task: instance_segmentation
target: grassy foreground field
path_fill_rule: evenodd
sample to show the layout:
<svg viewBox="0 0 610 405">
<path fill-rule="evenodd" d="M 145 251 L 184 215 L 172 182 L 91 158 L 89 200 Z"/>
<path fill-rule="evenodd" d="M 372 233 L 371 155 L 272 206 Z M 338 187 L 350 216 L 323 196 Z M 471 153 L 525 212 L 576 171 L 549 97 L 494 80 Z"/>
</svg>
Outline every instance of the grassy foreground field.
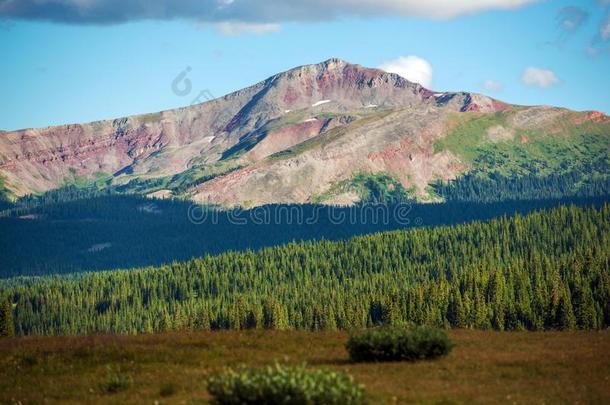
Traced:
<svg viewBox="0 0 610 405">
<path fill-rule="evenodd" d="M 610 403 L 610 331 L 596 332 L 492 332 L 457 330 L 449 332 L 457 346 L 447 358 L 416 363 L 382 363 L 350 364 L 344 345 L 348 334 L 341 332 L 254 331 L 243 332 L 199 332 L 130 336 L 98 336 L 50 338 L 32 337 L 0 340 L 0 403 L 128 403 L 141 404 L 206 403 L 209 399 L 203 382 L 205 376 L 226 366 L 270 364 L 275 360 L 292 364 L 305 361 L 310 366 L 350 372 L 364 386 L 373 403 Z M 117 392 L 113 392 L 113 381 L 119 381 Z"/>
</svg>

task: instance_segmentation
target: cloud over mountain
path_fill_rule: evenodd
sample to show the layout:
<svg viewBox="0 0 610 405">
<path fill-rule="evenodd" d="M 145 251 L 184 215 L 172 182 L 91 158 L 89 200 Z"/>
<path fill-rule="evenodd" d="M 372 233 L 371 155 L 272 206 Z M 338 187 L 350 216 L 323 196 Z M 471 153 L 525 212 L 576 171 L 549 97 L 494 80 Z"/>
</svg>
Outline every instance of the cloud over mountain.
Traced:
<svg viewBox="0 0 610 405">
<path fill-rule="evenodd" d="M 495 80 L 486 80 L 482 83 L 482 87 L 486 90 L 494 92 L 498 92 L 502 90 L 504 85 L 500 82 Z"/>
<path fill-rule="evenodd" d="M 546 88 L 554 86 L 560 83 L 560 80 L 552 70 L 538 68 L 536 67 L 528 67 L 523 73 L 522 77 L 522 81 L 525 85 L 533 87 Z"/>
<path fill-rule="evenodd" d="M 431 64 L 425 59 L 415 56 L 404 56 L 382 64 L 379 68 L 390 73 L 395 73 L 407 79 L 412 82 L 418 83 L 427 88 L 431 88 L 433 70 Z"/>
</svg>

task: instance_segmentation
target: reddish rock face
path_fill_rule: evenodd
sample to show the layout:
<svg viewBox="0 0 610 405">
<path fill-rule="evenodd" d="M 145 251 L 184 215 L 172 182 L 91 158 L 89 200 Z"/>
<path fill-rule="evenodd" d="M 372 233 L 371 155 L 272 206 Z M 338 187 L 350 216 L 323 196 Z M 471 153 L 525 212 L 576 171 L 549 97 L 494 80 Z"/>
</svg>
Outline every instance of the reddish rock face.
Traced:
<svg viewBox="0 0 610 405">
<path fill-rule="evenodd" d="M 462 111 L 463 112 L 480 112 L 481 110 L 481 108 L 478 104 L 474 103 L 470 103 L 464 107 Z"/>
<path fill-rule="evenodd" d="M 252 149 L 247 155 L 251 160 L 256 161 L 262 160 L 266 157 L 278 152 L 285 150 L 293 146 L 320 135 L 332 120 L 330 119 L 312 119 L 298 124 L 286 126 L 271 132 Z"/>
<path fill-rule="evenodd" d="M 372 161 L 379 161 L 390 162 L 397 159 L 406 159 L 408 158 L 411 162 L 413 159 L 413 146 L 410 138 L 407 134 L 399 143 L 398 145 L 394 144 L 388 145 L 385 149 L 380 152 L 373 152 L 368 155 L 368 158 Z"/>
<path fill-rule="evenodd" d="M 493 109 L 495 111 L 499 112 L 509 110 L 511 107 L 511 105 L 498 100 L 492 99 Z"/>
<path fill-rule="evenodd" d="M 283 98 L 284 103 L 288 106 L 293 106 L 294 102 L 298 100 L 298 94 L 296 90 L 291 86 L 289 86 L 285 93 L 284 97 Z"/>
<path fill-rule="evenodd" d="M 96 172 L 113 173 L 133 163 L 135 158 L 145 158 L 155 151 L 164 147 L 168 139 L 160 128 L 153 129 L 144 127 L 126 128 L 110 123 L 95 124 L 95 129 L 89 125 L 69 125 L 38 130 L 28 130 L 6 133 L 0 138 L 1 156 L 0 170 L 7 178 L 18 177 L 18 186 L 25 187 L 25 192 L 46 190 L 54 187 L 69 175 L 88 176 Z"/>
<path fill-rule="evenodd" d="M 588 112 L 577 114 L 571 117 L 570 122 L 573 125 L 581 125 L 587 123 L 610 123 L 610 117 L 598 111 L 588 111 Z"/>
<path fill-rule="evenodd" d="M 608 122 L 610 121 L 610 117 L 606 116 L 604 113 L 597 111 L 591 111 L 586 115 L 586 119 L 590 121 L 599 123 L 602 122 Z"/>
</svg>

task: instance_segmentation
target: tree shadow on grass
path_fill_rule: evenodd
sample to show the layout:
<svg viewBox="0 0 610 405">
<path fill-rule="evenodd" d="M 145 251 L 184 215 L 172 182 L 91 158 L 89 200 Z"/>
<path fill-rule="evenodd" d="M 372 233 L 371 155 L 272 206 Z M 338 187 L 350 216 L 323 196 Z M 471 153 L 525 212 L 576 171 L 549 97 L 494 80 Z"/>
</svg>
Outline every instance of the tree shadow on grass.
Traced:
<svg viewBox="0 0 610 405">
<path fill-rule="evenodd" d="M 307 364 L 315 366 L 325 366 L 323 365 L 332 366 L 343 366 L 347 365 L 354 364 L 350 359 L 342 357 L 330 357 L 328 358 L 316 357 L 307 360 Z"/>
</svg>

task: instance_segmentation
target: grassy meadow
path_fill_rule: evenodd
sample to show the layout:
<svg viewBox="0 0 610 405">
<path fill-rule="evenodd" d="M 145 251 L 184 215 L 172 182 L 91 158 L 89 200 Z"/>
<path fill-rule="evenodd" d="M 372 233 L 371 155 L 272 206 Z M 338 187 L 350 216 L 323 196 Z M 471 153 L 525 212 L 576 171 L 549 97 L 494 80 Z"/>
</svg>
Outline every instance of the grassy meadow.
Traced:
<svg viewBox="0 0 610 405">
<path fill-rule="evenodd" d="M 308 363 L 308 367 L 318 367 L 347 372 L 364 386 L 371 403 L 610 403 L 610 331 L 591 332 L 501 332 L 462 330 L 449 331 L 456 346 L 447 357 L 431 361 L 357 364 L 350 362 L 345 348 L 346 332 L 313 332 L 253 330 L 248 331 L 187 332 L 129 336 L 96 335 L 77 337 L 28 337 L 0 339 L 0 403 L 20 403 L 24 404 L 61 403 L 191 404 L 206 403 L 210 400 L 204 385 L 205 377 L 228 366 L 248 365 L 261 366 L 277 361 L 288 364 Z"/>
</svg>

